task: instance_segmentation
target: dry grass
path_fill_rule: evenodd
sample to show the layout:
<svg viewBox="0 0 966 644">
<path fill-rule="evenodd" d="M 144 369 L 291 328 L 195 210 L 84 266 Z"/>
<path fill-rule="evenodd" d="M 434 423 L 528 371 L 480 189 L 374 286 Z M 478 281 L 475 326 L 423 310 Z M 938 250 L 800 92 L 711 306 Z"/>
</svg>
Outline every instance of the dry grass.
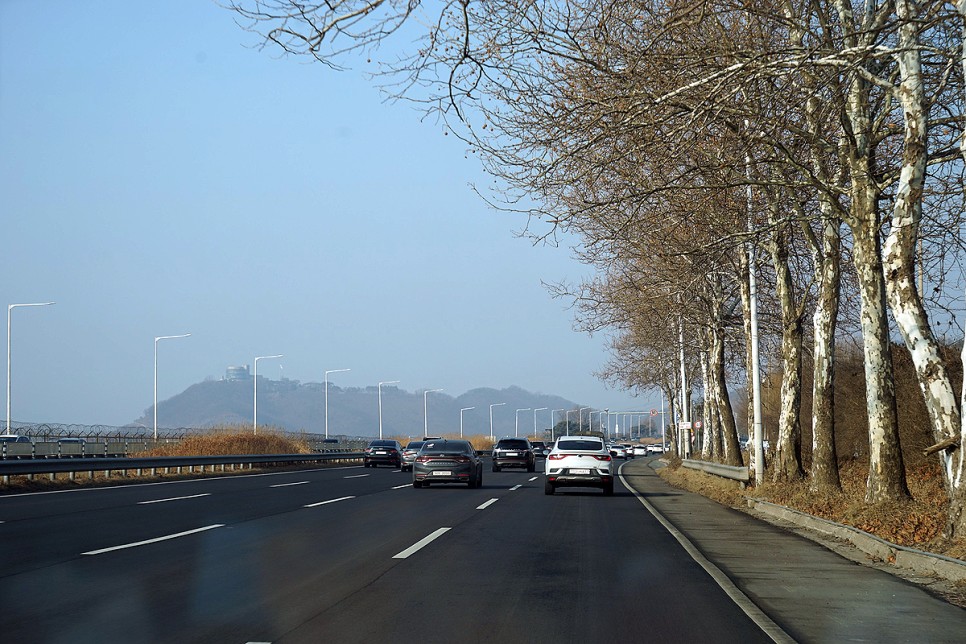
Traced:
<svg viewBox="0 0 966 644">
<path fill-rule="evenodd" d="M 896 544 L 955 558 L 966 559 L 966 539 L 950 541 L 941 538 L 947 519 L 947 499 L 938 468 L 935 464 L 921 464 L 907 471 L 907 480 L 913 499 L 909 501 L 869 505 L 864 502 L 868 465 L 855 461 L 843 464 L 840 473 L 843 489 L 841 493 L 818 493 L 810 491 L 806 482 L 790 483 L 767 483 L 741 491 L 736 482 L 681 467 L 679 461 L 659 470 L 662 477 L 673 485 L 698 493 L 735 508 L 746 508 L 745 497 L 749 496 L 854 527 Z"/>
<path fill-rule="evenodd" d="M 154 449 L 131 455 L 136 457 L 187 456 L 208 456 L 258 454 L 305 454 L 313 452 L 305 440 L 295 439 L 273 430 L 262 431 L 259 435 L 252 434 L 250 428 L 240 428 L 224 427 L 205 434 L 190 436 L 181 441 L 165 444 Z"/>
<path fill-rule="evenodd" d="M 477 451 L 487 451 L 491 450 L 494 443 L 487 435 L 481 435 L 467 436 L 463 435 L 462 440 L 468 440 Z M 397 440 L 405 447 L 411 438 L 404 436 L 394 436 L 388 438 L 391 440 Z M 440 434 L 440 438 L 451 439 L 461 439 L 458 433 Z M 411 440 L 421 440 L 421 438 L 415 438 Z"/>
</svg>

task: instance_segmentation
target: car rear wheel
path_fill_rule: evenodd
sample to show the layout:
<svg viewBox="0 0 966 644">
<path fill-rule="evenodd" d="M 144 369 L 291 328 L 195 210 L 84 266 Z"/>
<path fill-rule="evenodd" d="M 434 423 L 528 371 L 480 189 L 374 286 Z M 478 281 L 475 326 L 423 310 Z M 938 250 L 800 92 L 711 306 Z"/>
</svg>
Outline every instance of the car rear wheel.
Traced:
<svg viewBox="0 0 966 644">
<path fill-rule="evenodd" d="M 530 462 L 527 467 L 527 472 L 531 472 L 531 473 L 535 471 L 535 464 L 534 462 Z"/>
<path fill-rule="evenodd" d="M 421 482 L 414 480 L 412 483 L 412 487 L 414 488 L 418 488 L 422 487 L 422 486 Z"/>
<path fill-rule="evenodd" d="M 549 480 L 545 482 L 545 486 L 544 491 L 546 495 L 553 495 L 555 492 L 555 487 Z"/>
<path fill-rule="evenodd" d="M 603 489 L 604 496 L 612 496 L 614 493 L 614 486 L 613 481 L 606 483 Z"/>
<path fill-rule="evenodd" d="M 498 466 L 495 462 L 492 467 L 492 471 L 495 472 L 500 472 L 501 470 L 500 466 Z"/>
</svg>

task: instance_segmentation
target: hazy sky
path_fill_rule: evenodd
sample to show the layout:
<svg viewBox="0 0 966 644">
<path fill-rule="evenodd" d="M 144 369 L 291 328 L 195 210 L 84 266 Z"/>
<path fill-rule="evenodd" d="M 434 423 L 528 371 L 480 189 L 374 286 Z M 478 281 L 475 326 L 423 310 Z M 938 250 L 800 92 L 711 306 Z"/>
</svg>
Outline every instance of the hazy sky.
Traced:
<svg viewBox="0 0 966 644">
<path fill-rule="evenodd" d="M 490 210 L 468 186 L 487 182 L 474 158 L 467 159 L 462 144 L 404 104 L 389 105 L 358 69 L 342 72 L 253 48 L 258 39 L 236 26 L 233 14 L 206 0 L 135 2 L 128 0 L 0 0 L 0 206 L 2 210 L 2 304 L 56 301 L 56 306 L 13 310 L 12 418 L 18 421 L 124 425 L 152 405 L 154 336 L 192 333 L 192 337 L 159 342 L 159 399 L 163 400 L 208 377 L 222 378 L 226 366 L 250 364 L 257 355 L 284 354 L 284 359 L 258 362 L 262 375 L 320 382 L 326 369 L 352 368 L 330 378 L 339 385 L 364 386 L 397 379 L 406 391 L 441 388 L 455 396 L 471 388 L 517 386 L 602 408 L 629 410 L 659 406 L 659 397 L 637 399 L 606 387 L 592 375 L 606 360 L 604 340 L 574 332 L 568 302 L 552 299 L 540 281 L 578 281 L 589 270 L 572 259 L 569 248 L 536 247 L 515 235 L 526 219 Z"/>
</svg>

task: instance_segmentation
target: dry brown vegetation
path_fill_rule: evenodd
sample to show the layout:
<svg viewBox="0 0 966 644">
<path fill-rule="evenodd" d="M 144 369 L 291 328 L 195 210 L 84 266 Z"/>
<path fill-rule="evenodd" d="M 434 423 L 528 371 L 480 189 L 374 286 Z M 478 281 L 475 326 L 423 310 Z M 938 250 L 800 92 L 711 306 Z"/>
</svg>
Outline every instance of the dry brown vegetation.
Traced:
<svg viewBox="0 0 966 644">
<path fill-rule="evenodd" d="M 256 435 L 252 433 L 250 428 L 240 428 L 224 427 L 209 433 L 190 436 L 181 441 L 166 444 L 151 450 L 134 454 L 135 457 L 192 456 L 242 455 L 243 454 L 304 454 L 313 452 L 305 439 L 296 439 L 273 430 L 264 430 Z"/>
<path fill-rule="evenodd" d="M 494 441 L 491 440 L 488 435 L 475 435 L 473 436 L 464 436 L 461 440 L 468 440 L 477 451 L 488 451 L 492 448 Z M 404 448 L 411 439 L 405 436 L 394 436 L 388 438 L 392 440 L 398 440 Z M 458 433 L 449 433 L 439 435 L 447 439 L 461 439 Z M 422 440 L 418 438 L 411 440 Z"/>
<path fill-rule="evenodd" d="M 741 490 L 737 482 L 681 467 L 679 461 L 658 471 L 672 485 L 704 495 L 728 506 L 745 510 L 747 496 L 792 508 L 809 514 L 857 528 L 895 544 L 966 560 L 966 540 L 946 541 L 941 536 L 946 520 L 947 499 L 937 465 L 923 464 L 907 470 L 908 482 L 914 500 L 908 502 L 867 505 L 864 500 L 867 466 L 855 461 L 846 462 L 839 470 L 843 487 L 842 493 L 814 493 L 803 483 L 770 483 Z"/>
</svg>

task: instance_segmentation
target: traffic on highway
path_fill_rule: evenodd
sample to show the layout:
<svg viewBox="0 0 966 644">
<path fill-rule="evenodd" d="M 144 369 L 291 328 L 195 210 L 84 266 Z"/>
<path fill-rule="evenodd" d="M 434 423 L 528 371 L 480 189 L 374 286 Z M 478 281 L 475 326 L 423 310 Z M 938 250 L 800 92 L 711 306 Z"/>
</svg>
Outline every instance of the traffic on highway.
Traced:
<svg viewBox="0 0 966 644">
<path fill-rule="evenodd" d="M 0 497 L 0 540 L 6 554 L 0 596 L 4 606 L 0 622 L 5 641 L 198 641 L 215 642 L 284 641 L 395 641 L 418 626 L 419 640 L 433 641 L 523 641 L 538 632 L 540 641 L 603 641 L 601 616 L 617 606 L 641 606 L 643 631 L 693 639 L 726 626 L 735 641 L 767 641 L 758 627 L 701 571 L 660 525 L 645 519 L 640 505 L 630 493 L 604 499 L 599 490 L 572 488 L 545 500 L 542 475 L 521 469 L 488 474 L 482 485 L 443 485 L 414 491 L 412 474 L 395 468 L 353 466 L 208 478 Z M 682 597 L 699 597 L 715 609 L 672 628 L 667 616 L 677 610 L 666 603 L 670 577 Z"/>
</svg>

